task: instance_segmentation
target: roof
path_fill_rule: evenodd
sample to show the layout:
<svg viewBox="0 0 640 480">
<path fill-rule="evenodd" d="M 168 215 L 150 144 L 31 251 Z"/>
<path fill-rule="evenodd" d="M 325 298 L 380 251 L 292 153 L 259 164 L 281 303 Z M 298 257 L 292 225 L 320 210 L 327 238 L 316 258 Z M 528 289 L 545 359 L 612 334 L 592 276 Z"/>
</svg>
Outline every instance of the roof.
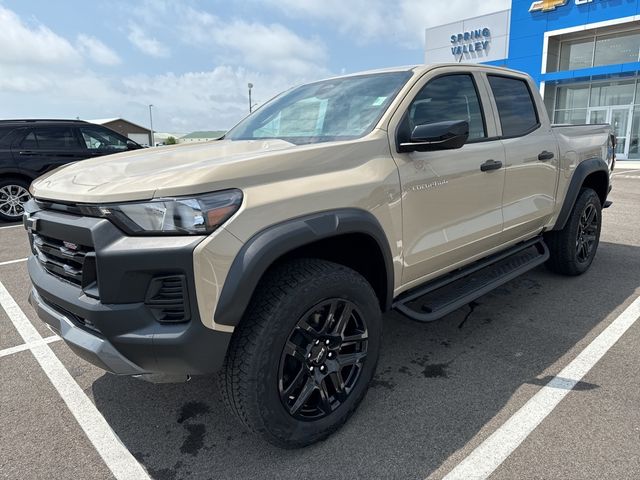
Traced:
<svg viewBox="0 0 640 480">
<path fill-rule="evenodd" d="M 140 125 L 123 118 L 119 117 L 118 117 L 113 118 L 93 119 L 89 119 L 85 121 L 96 124 L 103 125 L 117 121 L 122 121 L 130 124 L 139 128 L 144 129 L 149 131 L 151 130 L 147 127 L 143 126 Z"/>
<path fill-rule="evenodd" d="M 0 120 L 0 124 L 6 124 L 27 123 L 87 123 L 83 120 L 71 119 L 7 119 L 5 120 Z"/>
<path fill-rule="evenodd" d="M 227 131 L 195 131 L 181 137 L 179 137 L 183 139 L 198 138 L 206 138 L 215 139 L 220 137 L 224 135 Z"/>
</svg>

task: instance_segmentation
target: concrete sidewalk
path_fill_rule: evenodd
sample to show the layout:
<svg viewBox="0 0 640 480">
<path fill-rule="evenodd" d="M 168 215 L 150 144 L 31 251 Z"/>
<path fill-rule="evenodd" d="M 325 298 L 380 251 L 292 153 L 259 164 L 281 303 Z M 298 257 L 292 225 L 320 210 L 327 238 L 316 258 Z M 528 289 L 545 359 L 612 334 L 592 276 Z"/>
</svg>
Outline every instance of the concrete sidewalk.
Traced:
<svg viewBox="0 0 640 480">
<path fill-rule="evenodd" d="M 614 170 L 625 169 L 640 169 L 640 161 L 628 160 L 617 160 L 616 163 Z"/>
</svg>

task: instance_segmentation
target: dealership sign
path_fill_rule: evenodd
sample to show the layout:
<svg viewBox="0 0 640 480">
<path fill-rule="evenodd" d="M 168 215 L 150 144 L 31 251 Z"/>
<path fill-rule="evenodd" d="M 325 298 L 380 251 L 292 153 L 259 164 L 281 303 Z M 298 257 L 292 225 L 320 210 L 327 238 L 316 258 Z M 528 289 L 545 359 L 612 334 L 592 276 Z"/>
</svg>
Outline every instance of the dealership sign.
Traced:
<svg viewBox="0 0 640 480">
<path fill-rule="evenodd" d="M 487 50 L 489 46 L 491 34 L 490 29 L 485 27 L 485 28 L 463 32 L 450 36 L 452 46 L 451 48 L 451 52 L 453 56 L 460 55 Z"/>
<path fill-rule="evenodd" d="M 555 10 L 558 7 L 565 6 L 569 0 L 537 0 L 532 3 L 530 7 L 529 12 L 535 12 L 539 11 L 546 12 Z M 590 3 L 594 0 L 575 0 L 575 5 L 581 5 Z"/>
</svg>

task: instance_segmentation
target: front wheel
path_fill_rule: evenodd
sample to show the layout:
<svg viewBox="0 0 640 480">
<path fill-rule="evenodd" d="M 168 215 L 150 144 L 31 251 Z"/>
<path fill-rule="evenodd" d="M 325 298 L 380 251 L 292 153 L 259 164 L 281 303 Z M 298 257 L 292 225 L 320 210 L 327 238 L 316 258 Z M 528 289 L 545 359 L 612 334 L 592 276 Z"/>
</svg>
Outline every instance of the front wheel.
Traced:
<svg viewBox="0 0 640 480">
<path fill-rule="evenodd" d="M 559 273 L 573 276 L 582 274 L 588 270 L 595 257 L 599 242 L 602 218 L 602 209 L 600 199 L 596 192 L 589 188 L 583 188 L 565 225 L 562 230 L 549 232 L 544 237 L 550 251 L 550 258 L 547 263 L 550 270 Z"/>
<path fill-rule="evenodd" d="M 364 396 L 377 365 L 381 336 L 381 313 L 377 297 L 366 280 L 356 272 L 344 266 L 321 260 L 305 259 L 282 264 L 267 274 L 259 286 L 246 315 L 234 334 L 220 378 L 220 385 L 227 406 L 250 429 L 261 434 L 271 443 L 286 448 L 302 447 L 325 438 L 346 422 Z"/>
</svg>

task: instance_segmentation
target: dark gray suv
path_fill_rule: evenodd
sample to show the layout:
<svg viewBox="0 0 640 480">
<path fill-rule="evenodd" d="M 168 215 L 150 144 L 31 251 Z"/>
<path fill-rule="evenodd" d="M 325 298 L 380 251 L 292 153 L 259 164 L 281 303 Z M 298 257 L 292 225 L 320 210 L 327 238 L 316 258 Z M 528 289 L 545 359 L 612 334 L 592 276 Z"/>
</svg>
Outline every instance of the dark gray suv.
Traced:
<svg viewBox="0 0 640 480">
<path fill-rule="evenodd" d="M 29 186 L 32 180 L 52 169 L 71 162 L 102 155 L 142 148 L 139 144 L 106 127 L 78 120 L 0 120 L 0 220 L 9 221 L 19 220 L 23 213 L 23 204 L 29 200 Z"/>
</svg>

